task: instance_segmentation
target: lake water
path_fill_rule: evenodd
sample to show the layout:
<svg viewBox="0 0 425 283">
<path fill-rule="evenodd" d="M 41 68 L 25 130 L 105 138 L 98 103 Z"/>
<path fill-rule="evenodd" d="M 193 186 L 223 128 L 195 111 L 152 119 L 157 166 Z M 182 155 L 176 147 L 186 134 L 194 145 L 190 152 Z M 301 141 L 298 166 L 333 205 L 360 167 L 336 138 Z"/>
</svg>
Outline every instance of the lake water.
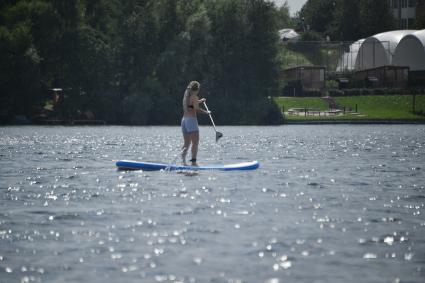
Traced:
<svg viewBox="0 0 425 283">
<path fill-rule="evenodd" d="M 115 161 L 119 159 L 176 162 L 182 138 L 179 127 L 31 127 L 0 127 L 0 282 L 271 282 L 425 282 L 425 125 L 346 125 L 294 126 L 272 127 L 218 127 L 224 136 L 217 145 L 212 127 L 201 126 L 201 144 L 198 159 L 200 164 L 225 163 L 259 160 L 262 166 L 256 171 L 242 172 L 203 172 L 193 175 L 169 172 L 116 171 Z"/>
</svg>

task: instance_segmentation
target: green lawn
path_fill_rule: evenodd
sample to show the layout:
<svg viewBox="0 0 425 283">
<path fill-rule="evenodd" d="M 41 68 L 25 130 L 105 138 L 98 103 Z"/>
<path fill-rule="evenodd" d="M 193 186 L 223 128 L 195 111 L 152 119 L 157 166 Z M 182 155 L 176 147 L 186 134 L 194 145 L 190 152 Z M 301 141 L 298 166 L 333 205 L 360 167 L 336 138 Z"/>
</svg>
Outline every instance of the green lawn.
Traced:
<svg viewBox="0 0 425 283">
<path fill-rule="evenodd" d="M 295 120 L 421 120 L 425 121 L 425 116 L 421 115 L 412 114 L 412 103 L 413 99 L 412 95 L 393 95 L 391 96 L 362 96 L 340 97 L 336 97 L 335 100 L 338 104 L 346 107 L 347 110 L 350 106 L 354 111 L 357 103 L 357 108 L 358 114 L 345 113 L 345 115 L 331 116 L 306 116 L 286 115 L 285 117 L 288 121 Z M 324 111 L 328 110 L 328 106 L 326 102 L 319 98 L 284 97 L 278 97 L 274 99 L 280 107 L 287 111 L 291 108 L 312 108 Z M 425 95 L 416 95 L 416 111 L 425 113 Z"/>
<path fill-rule="evenodd" d="M 313 108 L 317 109 L 326 110 L 328 109 L 328 106 L 326 102 L 319 98 L 303 97 L 278 97 L 274 99 L 277 102 L 281 109 L 282 109 L 283 106 L 285 111 L 286 111 L 291 108 Z"/>
</svg>

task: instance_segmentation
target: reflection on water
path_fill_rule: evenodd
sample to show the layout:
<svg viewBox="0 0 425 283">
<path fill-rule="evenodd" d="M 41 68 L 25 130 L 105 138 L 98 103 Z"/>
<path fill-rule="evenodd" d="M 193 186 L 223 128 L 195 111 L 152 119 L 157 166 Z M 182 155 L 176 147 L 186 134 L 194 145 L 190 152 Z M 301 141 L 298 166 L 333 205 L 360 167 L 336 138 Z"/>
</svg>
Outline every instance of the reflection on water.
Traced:
<svg viewBox="0 0 425 283">
<path fill-rule="evenodd" d="M 0 127 L 0 282 L 296 282 L 423 282 L 425 275 L 425 230 L 424 203 L 425 126 L 352 126 L 220 127 L 225 136 L 216 145 L 214 133 L 209 127 L 201 127 L 202 142 L 198 159 L 201 164 L 260 160 L 261 169 L 250 172 L 202 172 L 190 176 L 173 172 L 116 171 L 113 161 L 122 159 L 169 162 L 177 159 L 181 141 L 179 127 Z"/>
</svg>

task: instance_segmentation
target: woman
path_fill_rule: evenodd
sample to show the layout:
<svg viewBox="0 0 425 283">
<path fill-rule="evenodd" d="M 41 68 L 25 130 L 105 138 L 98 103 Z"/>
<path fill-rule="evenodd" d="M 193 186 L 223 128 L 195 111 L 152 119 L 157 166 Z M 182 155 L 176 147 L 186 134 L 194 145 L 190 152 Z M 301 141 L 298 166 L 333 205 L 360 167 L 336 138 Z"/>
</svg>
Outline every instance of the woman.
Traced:
<svg viewBox="0 0 425 283">
<path fill-rule="evenodd" d="M 189 147 L 191 146 L 191 162 L 193 166 L 197 166 L 197 156 L 199 140 L 199 131 L 197 117 L 197 112 L 201 112 L 209 115 L 209 112 L 199 107 L 199 104 L 204 102 L 207 100 L 205 98 L 199 99 L 198 95 L 200 88 L 200 83 L 196 81 L 191 81 L 187 87 L 184 94 L 183 101 L 183 110 L 184 112 L 181 124 L 184 140 L 184 144 L 182 150 L 182 160 L 184 165 L 186 165 L 186 157 Z"/>
</svg>

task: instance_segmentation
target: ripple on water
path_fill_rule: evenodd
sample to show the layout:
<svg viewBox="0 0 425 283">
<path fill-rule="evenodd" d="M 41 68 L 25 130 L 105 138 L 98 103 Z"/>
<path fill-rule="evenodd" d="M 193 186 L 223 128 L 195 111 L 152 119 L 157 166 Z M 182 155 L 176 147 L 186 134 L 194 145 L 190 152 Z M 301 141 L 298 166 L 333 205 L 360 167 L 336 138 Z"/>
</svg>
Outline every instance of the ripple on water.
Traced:
<svg viewBox="0 0 425 283">
<path fill-rule="evenodd" d="M 369 282 L 391 282 L 398 278 L 400 282 L 421 282 L 425 232 L 422 169 L 425 163 L 424 128 L 420 126 L 287 126 L 280 127 L 222 127 L 226 137 L 217 144 L 207 128 L 201 125 L 201 145 L 199 156 L 205 163 L 256 160 L 260 160 L 262 167 L 254 172 L 201 172 L 194 177 L 172 172 L 116 172 L 113 159 L 136 159 L 158 161 L 175 158 L 182 142 L 179 127 L 0 127 L 1 158 L 0 199 L 0 277 L 44 282 L 60 278 L 91 282 L 270 282 L 311 282 L 319 279 L 328 282 L 357 282 L 360 267 L 363 280 Z"/>
</svg>

